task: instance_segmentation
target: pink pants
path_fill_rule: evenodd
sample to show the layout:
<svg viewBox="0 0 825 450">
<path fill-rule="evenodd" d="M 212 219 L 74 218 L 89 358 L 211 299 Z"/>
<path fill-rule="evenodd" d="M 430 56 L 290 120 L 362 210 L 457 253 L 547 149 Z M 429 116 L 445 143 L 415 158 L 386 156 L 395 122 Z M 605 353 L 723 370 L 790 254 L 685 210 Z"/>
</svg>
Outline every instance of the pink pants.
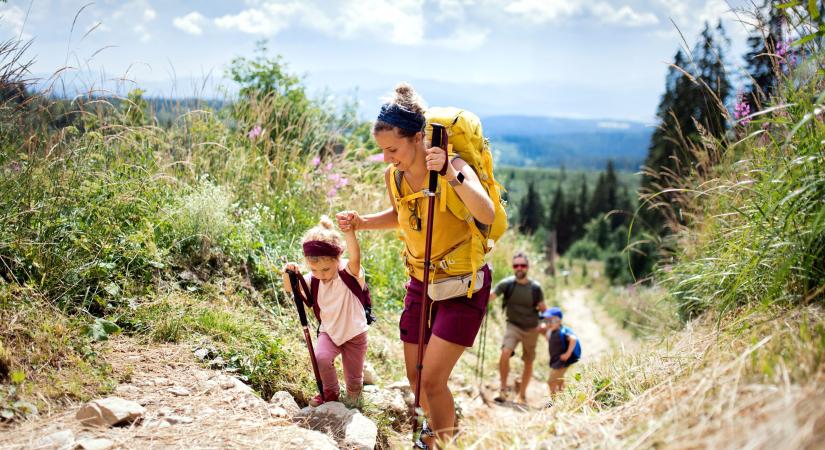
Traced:
<svg viewBox="0 0 825 450">
<path fill-rule="evenodd" d="M 324 390 L 325 399 L 337 399 L 339 394 L 339 385 L 334 365 L 334 360 L 338 355 L 342 354 L 343 369 L 346 385 L 348 391 L 360 391 L 363 383 L 363 368 L 367 347 L 367 332 L 358 335 L 337 347 L 326 333 L 322 332 L 318 337 L 318 341 L 315 350 L 315 354 Z"/>
</svg>

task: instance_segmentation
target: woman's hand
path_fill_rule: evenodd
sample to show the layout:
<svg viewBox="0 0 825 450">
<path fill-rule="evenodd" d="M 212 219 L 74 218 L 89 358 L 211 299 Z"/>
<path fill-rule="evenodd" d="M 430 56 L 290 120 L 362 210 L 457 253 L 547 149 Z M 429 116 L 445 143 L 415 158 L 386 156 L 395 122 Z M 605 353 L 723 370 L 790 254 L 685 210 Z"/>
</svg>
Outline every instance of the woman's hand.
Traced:
<svg viewBox="0 0 825 450">
<path fill-rule="evenodd" d="M 338 225 L 342 232 L 353 232 L 359 228 L 364 222 L 363 218 L 355 211 L 344 211 L 336 214 Z"/>
<path fill-rule="evenodd" d="M 443 169 L 446 163 L 447 159 L 447 152 L 443 149 L 439 147 L 431 147 L 425 151 L 425 157 L 427 170 L 439 172 Z"/>
</svg>

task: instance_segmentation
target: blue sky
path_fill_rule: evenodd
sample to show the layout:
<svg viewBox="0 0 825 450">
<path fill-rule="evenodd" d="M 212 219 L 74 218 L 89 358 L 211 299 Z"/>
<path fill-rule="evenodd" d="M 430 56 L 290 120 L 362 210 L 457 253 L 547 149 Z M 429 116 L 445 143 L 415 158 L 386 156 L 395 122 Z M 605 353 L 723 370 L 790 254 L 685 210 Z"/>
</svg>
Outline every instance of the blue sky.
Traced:
<svg viewBox="0 0 825 450">
<path fill-rule="evenodd" d="M 682 43 L 674 21 L 692 46 L 705 20 L 724 20 L 732 45 L 727 57 L 733 72 L 741 65 L 747 31 L 730 9 L 743 6 L 739 0 L 511 0 L 347 0 L 335 1 L 301 0 L 187 1 L 135 0 L 116 1 L 10 0 L 0 6 L 0 38 L 19 36 L 33 41 L 29 56 L 37 59 L 31 70 L 36 76 L 47 76 L 65 65 L 71 68 L 62 74 L 68 82 L 82 80 L 84 86 L 124 91 L 137 84 L 155 95 L 184 96 L 201 92 L 214 96 L 228 62 L 235 56 L 252 56 L 256 41 L 267 38 L 271 54 L 282 54 L 291 71 L 304 75 L 310 91 L 338 96 L 358 95 L 364 116 L 370 116 L 397 81 L 410 81 L 430 104 L 454 104 L 474 110 L 481 115 L 520 114 L 652 121 L 663 88 L 667 64 Z"/>
</svg>

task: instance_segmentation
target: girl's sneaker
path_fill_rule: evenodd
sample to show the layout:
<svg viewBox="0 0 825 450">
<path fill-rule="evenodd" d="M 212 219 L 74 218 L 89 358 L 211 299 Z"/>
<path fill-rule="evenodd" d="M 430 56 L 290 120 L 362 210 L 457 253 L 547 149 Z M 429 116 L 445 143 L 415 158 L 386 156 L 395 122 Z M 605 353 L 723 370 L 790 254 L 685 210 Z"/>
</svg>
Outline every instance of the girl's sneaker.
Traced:
<svg viewBox="0 0 825 450">
<path fill-rule="evenodd" d="M 314 397 L 308 402 L 309 406 L 316 407 L 326 402 L 334 401 L 338 401 L 338 395 L 332 395 L 326 394 L 326 400 L 322 399 L 321 395 L 319 394 Z"/>
</svg>

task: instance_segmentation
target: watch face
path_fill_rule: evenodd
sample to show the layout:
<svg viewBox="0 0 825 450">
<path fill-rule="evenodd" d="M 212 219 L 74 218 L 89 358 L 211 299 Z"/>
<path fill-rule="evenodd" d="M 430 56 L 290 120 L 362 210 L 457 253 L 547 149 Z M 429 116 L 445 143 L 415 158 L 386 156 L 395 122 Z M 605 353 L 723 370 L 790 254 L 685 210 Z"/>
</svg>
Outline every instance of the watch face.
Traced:
<svg viewBox="0 0 825 450">
<path fill-rule="evenodd" d="M 463 183 L 465 177 L 462 172 L 459 172 L 456 178 L 459 183 Z"/>
</svg>

